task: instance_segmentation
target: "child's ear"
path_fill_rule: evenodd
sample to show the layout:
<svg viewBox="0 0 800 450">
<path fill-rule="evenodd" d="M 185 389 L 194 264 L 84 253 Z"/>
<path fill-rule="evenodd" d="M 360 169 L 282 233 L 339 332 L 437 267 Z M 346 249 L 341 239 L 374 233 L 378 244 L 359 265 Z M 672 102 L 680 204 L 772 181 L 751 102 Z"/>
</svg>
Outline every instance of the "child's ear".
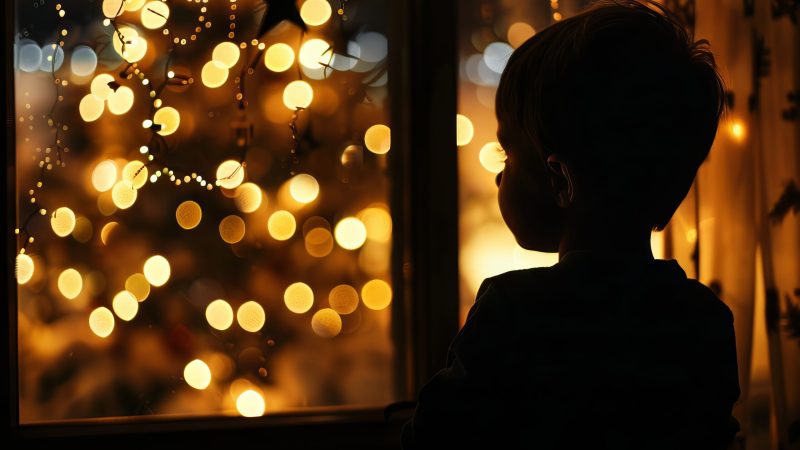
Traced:
<svg viewBox="0 0 800 450">
<path fill-rule="evenodd" d="M 567 208 L 572 204 L 574 197 L 574 185 L 572 173 L 566 161 L 558 154 L 550 154 L 547 159 L 547 166 L 551 173 L 551 183 L 556 196 L 555 199 L 558 206 L 562 208 Z"/>
</svg>

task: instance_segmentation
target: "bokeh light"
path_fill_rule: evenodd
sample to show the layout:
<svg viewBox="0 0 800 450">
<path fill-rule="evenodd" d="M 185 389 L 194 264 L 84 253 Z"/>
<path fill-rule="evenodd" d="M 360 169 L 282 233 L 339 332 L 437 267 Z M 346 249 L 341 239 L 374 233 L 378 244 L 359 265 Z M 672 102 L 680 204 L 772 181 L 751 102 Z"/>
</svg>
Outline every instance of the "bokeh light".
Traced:
<svg viewBox="0 0 800 450">
<path fill-rule="evenodd" d="M 227 42 L 227 41 L 219 44 L 215 47 L 212 53 L 212 60 L 217 62 L 228 69 L 232 68 L 238 61 L 240 56 L 240 50 L 238 46 L 232 42 Z"/>
<path fill-rule="evenodd" d="M 140 10 L 144 5 L 146 1 L 147 0 L 125 0 L 124 5 L 125 12 L 126 11 L 134 12 Z"/>
<path fill-rule="evenodd" d="M 50 221 L 51 227 L 55 234 L 60 237 L 65 237 L 71 234 L 75 226 L 76 220 L 74 212 L 69 207 L 60 207 L 52 213 Z"/>
<path fill-rule="evenodd" d="M 35 265 L 33 259 L 29 255 L 20 253 L 16 256 L 15 273 L 17 281 L 19 285 L 23 285 L 27 283 L 32 277 L 35 271 Z"/>
<path fill-rule="evenodd" d="M 133 319 L 138 312 L 138 300 L 132 293 L 126 290 L 124 290 L 117 293 L 112 300 L 112 307 L 115 314 L 121 319 L 125 321 L 129 321 Z"/>
<path fill-rule="evenodd" d="M 111 190 L 117 180 L 117 167 L 113 160 L 105 160 L 96 165 L 91 176 L 93 187 L 99 192 L 103 192 Z"/>
<path fill-rule="evenodd" d="M 202 218 L 202 210 L 199 204 L 190 200 L 188 200 L 181 203 L 176 209 L 176 213 L 175 213 L 177 222 L 181 228 L 188 230 L 193 229 L 198 226 Z"/>
<path fill-rule="evenodd" d="M 290 179 L 289 186 L 290 193 L 293 199 L 300 203 L 307 204 L 313 202 L 317 197 L 319 193 L 319 184 L 313 176 L 306 174 L 299 174 Z"/>
<path fill-rule="evenodd" d="M 344 315 L 350 314 L 357 309 L 359 302 L 359 295 L 355 288 L 346 284 L 336 285 L 330 292 L 328 298 L 331 308 L 339 314 Z"/>
<path fill-rule="evenodd" d="M 298 59 L 301 65 L 305 68 L 313 70 L 324 69 L 324 64 L 327 64 L 331 58 L 332 52 L 330 44 L 324 40 L 315 38 L 305 41 L 300 48 L 298 55 Z"/>
<path fill-rule="evenodd" d="M 325 228 L 318 227 L 312 229 L 305 235 L 304 242 L 305 248 L 308 254 L 317 258 L 322 258 L 328 255 L 332 251 L 334 244 L 334 240 L 332 235 L 329 230 Z"/>
<path fill-rule="evenodd" d="M 364 136 L 364 142 L 367 149 L 376 154 L 385 154 L 391 149 L 391 131 L 389 127 L 383 124 L 377 124 L 368 128 Z"/>
<path fill-rule="evenodd" d="M 479 152 L 479 160 L 482 166 L 488 171 L 495 174 L 502 172 L 504 170 L 506 158 L 506 154 L 504 150 L 498 142 L 490 142 L 483 145 Z"/>
<path fill-rule="evenodd" d="M 143 270 L 144 275 L 149 283 L 153 286 L 158 287 L 163 286 L 169 279 L 171 272 L 170 264 L 166 258 L 160 255 L 154 255 L 147 259 L 144 265 Z"/>
<path fill-rule="evenodd" d="M 17 67 L 24 72 L 33 72 L 39 69 L 42 62 L 42 51 L 38 44 L 32 40 L 28 39 L 22 39 L 16 44 L 17 48 Z"/>
<path fill-rule="evenodd" d="M 296 282 L 287 287 L 284 293 L 284 302 L 287 308 L 290 311 L 297 314 L 301 314 L 310 310 L 313 305 L 314 299 L 314 295 L 312 289 L 307 284 L 300 282 Z"/>
<path fill-rule="evenodd" d="M 241 393 L 236 400 L 236 406 L 238 413 L 244 417 L 258 417 L 263 415 L 266 407 L 264 399 L 260 393 L 250 389 Z"/>
<path fill-rule="evenodd" d="M 458 146 L 463 146 L 467 145 L 472 141 L 474 134 L 474 128 L 472 123 L 469 118 L 461 114 L 457 114 L 456 119 L 456 141 Z"/>
<path fill-rule="evenodd" d="M 158 29 L 165 25 L 170 15 L 170 10 L 167 4 L 159 0 L 148 1 L 141 10 L 141 22 L 144 27 L 150 29 Z"/>
<path fill-rule="evenodd" d="M 270 236 L 274 239 L 280 241 L 287 240 L 293 236 L 296 230 L 296 222 L 294 217 L 290 212 L 283 210 L 279 210 L 271 214 L 268 220 L 267 226 Z"/>
<path fill-rule="evenodd" d="M 64 59 L 64 49 L 53 43 L 44 45 L 41 47 L 42 59 L 39 69 L 44 72 L 58 71 L 63 63 Z"/>
<path fill-rule="evenodd" d="M 366 240 L 367 234 L 366 228 L 362 222 L 356 217 L 347 217 L 338 222 L 334 230 L 334 235 L 337 243 L 343 248 L 349 250 L 354 250 L 360 248 Z"/>
<path fill-rule="evenodd" d="M 184 368 L 183 375 L 185 382 L 191 387 L 198 390 L 204 390 L 210 385 L 212 377 L 210 369 L 206 363 L 198 358 L 186 364 Z"/>
<path fill-rule="evenodd" d="M 728 129 L 731 136 L 735 141 L 739 142 L 743 142 L 745 138 L 746 134 L 746 129 L 744 123 L 740 120 L 734 119 L 730 121 Z"/>
<path fill-rule="evenodd" d="M 71 71 L 78 76 L 88 76 L 94 73 L 97 66 L 97 55 L 91 47 L 84 45 L 79 45 L 74 48 L 72 52 L 70 64 Z"/>
<path fill-rule="evenodd" d="M 306 0 L 303 4 L 300 10 L 300 14 L 303 21 L 310 26 L 319 26 L 324 24 L 330 19 L 332 11 L 331 7 L 327 0 Z"/>
<path fill-rule="evenodd" d="M 180 124 L 180 114 L 176 108 L 166 106 L 168 107 L 163 107 L 157 110 L 154 115 L 152 120 L 154 124 L 161 125 L 161 129 L 157 133 L 163 136 L 172 135 L 178 128 Z"/>
<path fill-rule="evenodd" d="M 117 228 L 119 224 L 113 221 L 106 224 L 102 227 L 100 235 L 101 241 L 104 245 L 108 245 L 110 238 L 113 233 L 113 231 Z"/>
<path fill-rule="evenodd" d="M 380 279 L 373 279 L 364 284 L 361 290 L 361 297 L 364 304 L 367 308 L 374 310 L 380 310 L 384 309 L 390 305 L 392 298 L 392 290 L 390 285 L 386 282 Z"/>
<path fill-rule="evenodd" d="M 295 55 L 292 47 L 284 43 L 276 43 L 267 48 L 264 57 L 264 65 L 270 70 L 274 72 L 283 72 L 291 68 L 294 62 Z"/>
<path fill-rule="evenodd" d="M 123 168 L 121 174 L 122 179 L 130 181 L 135 189 L 139 189 L 146 184 L 148 177 L 148 171 L 143 162 L 136 160 L 128 162 Z"/>
<path fill-rule="evenodd" d="M 114 91 L 108 84 L 115 81 L 113 76 L 106 73 L 102 73 L 95 76 L 92 81 L 90 85 L 90 92 L 95 96 L 100 99 L 105 101 Z"/>
<path fill-rule="evenodd" d="M 82 119 L 86 122 L 93 122 L 102 116 L 105 108 L 105 101 L 99 98 L 90 92 L 82 98 L 79 104 L 79 113 Z"/>
<path fill-rule="evenodd" d="M 145 56 L 147 49 L 147 42 L 144 38 L 140 37 L 136 30 L 127 26 L 122 26 L 112 35 L 112 45 L 115 51 L 126 60 L 131 63 L 140 61 Z"/>
<path fill-rule="evenodd" d="M 360 211 L 356 216 L 365 226 L 367 235 L 367 239 L 379 242 L 387 242 L 391 240 L 392 234 L 392 218 L 385 206 L 372 206 Z"/>
<path fill-rule="evenodd" d="M 264 197 L 263 193 L 259 186 L 250 182 L 246 182 L 237 187 L 234 194 L 234 202 L 238 210 L 244 213 L 253 213 L 260 207 L 263 201 Z"/>
<path fill-rule="evenodd" d="M 133 294 L 137 301 L 141 302 L 147 299 L 150 293 L 150 284 L 144 274 L 140 273 L 134 273 L 127 278 L 124 285 L 125 286 L 125 290 Z"/>
<path fill-rule="evenodd" d="M 527 23 L 523 22 L 516 22 L 510 26 L 507 32 L 507 40 L 512 47 L 517 48 L 534 35 L 535 31 L 533 27 Z"/>
<path fill-rule="evenodd" d="M 72 232 L 72 236 L 77 242 L 84 243 L 88 242 L 91 238 L 93 233 L 93 226 L 91 221 L 87 218 L 83 216 L 78 216 L 76 219 L 75 226 Z"/>
<path fill-rule="evenodd" d="M 331 338 L 336 336 L 341 332 L 342 326 L 342 322 L 341 318 L 337 312 L 330 308 L 324 308 L 319 310 L 312 316 L 311 323 L 312 330 L 319 336 L 325 338 Z"/>
<path fill-rule="evenodd" d="M 124 11 L 123 4 L 126 0 L 103 0 L 102 5 L 102 10 L 105 17 L 110 18 L 114 18 L 123 13 Z"/>
<path fill-rule="evenodd" d="M 232 325 L 234 318 L 233 310 L 230 304 L 226 301 L 222 299 L 218 299 L 209 303 L 205 311 L 205 317 L 210 326 L 220 331 L 227 330 Z"/>
<path fill-rule="evenodd" d="M 134 187 L 132 182 L 128 180 L 120 180 L 112 187 L 112 198 L 114 205 L 120 209 L 126 209 L 131 207 L 135 202 L 137 198 L 137 191 Z"/>
<path fill-rule="evenodd" d="M 502 73 L 513 51 L 512 47 L 504 42 L 493 42 L 486 47 L 483 55 L 484 61 L 487 67 L 494 72 L 500 74 Z"/>
<path fill-rule="evenodd" d="M 127 113 L 133 105 L 134 101 L 134 94 L 131 88 L 122 85 L 110 94 L 107 99 L 107 105 L 108 109 L 112 114 L 119 115 Z"/>
<path fill-rule="evenodd" d="M 71 300 L 77 297 L 83 289 L 83 280 L 81 275 L 75 268 L 69 268 L 63 271 L 62 271 L 57 280 L 58 291 L 67 299 Z"/>
<path fill-rule="evenodd" d="M 228 244 L 234 244 L 240 242 L 244 237 L 246 228 L 243 219 L 235 215 L 230 215 L 224 218 L 223 218 L 219 225 L 219 233 L 221 238 Z"/>
<path fill-rule="evenodd" d="M 227 80 L 229 72 L 228 68 L 218 61 L 212 60 L 205 64 L 201 70 L 201 80 L 204 85 L 210 88 L 216 88 L 222 86 Z"/>
<path fill-rule="evenodd" d="M 360 59 L 370 63 L 376 63 L 381 61 L 387 56 L 388 44 L 386 37 L 379 33 L 375 32 L 365 32 L 357 35 L 355 40 L 360 49 Z"/>
<path fill-rule="evenodd" d="M 299 108 L 307 108 L 313 100 L 313 89 L 306 81 L 300 80 L 289 82 L 285 88 L 283 94 L 283 102 L 286 107 L 292 110 Z"/>
<path fill-rule="evenodd" d="M 265 320 L 265 313 L 263 307 L 258 303 L 254 301 L 247 301 L 240 306 L 237 311 L 236 318 L 239 325 L 243 330 L 250 332 L 258 332 L 264 326 Z"/>
<path fill-rule="evenodd" d="M 96 335 L 102 338 L 108 337 L 112 332 L 114 328 L 115 322 L 114 316 L 108 308 L 104 307 L 98 307 L 91 312 L 89 318 L 89 325 L 92 332 Z"/>
<path fill-rule="evenodd" d="M 233 160 L 226 160 L 219 165 L 216 171 L 217 184 L 221 187 L 227 189 L 235 189 L 244 181 L 245 171 L 244 167 L 239 161 Z"/>
</svg>

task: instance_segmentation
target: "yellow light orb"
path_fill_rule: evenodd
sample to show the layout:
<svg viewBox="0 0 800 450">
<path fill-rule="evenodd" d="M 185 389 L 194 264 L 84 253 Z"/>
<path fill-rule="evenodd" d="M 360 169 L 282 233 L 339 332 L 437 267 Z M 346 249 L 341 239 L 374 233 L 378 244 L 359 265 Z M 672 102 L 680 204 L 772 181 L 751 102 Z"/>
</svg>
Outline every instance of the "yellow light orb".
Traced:
<svg viewBox="0 0 800 450">
<path fill-rule="evenodd" d="M 456 121 L 456 130 L 457 146 L 464 146 L 470 143 L 473 137 L 474 133 L 474 128 L 471 120 L 467 117 L 461 114 L 457 114 Z"/>
<path fill-rule="evenodd" d="M 392 234 L 392 218 L 388 211 L 383 207 L 374 206 L 366 208 L 358 213 L 356 217 L 363 222 L 367 232 L 367 239 L 380 242 L 387 242 L 391 240 Z"/>
<path fill-rule="evenodd" d="M 206 63 L 201 70 L 201 79 L 204 85 L 210 88 L 216 88 L 222 86 L 227 80 L 229 72 L 228 68 L 221 63 L 213 60 Z"/>
<path fill-rule="evenodd" d="M 123 290 L 116 294 L 112 301 L 112 307 L 115 314 L 121 319 L 125 321 L 130 321 L 135 317 L 138 311 L 138 301 L 134 295 L 130 291 Z"/>
<path fill-rule="evenodd" d="M 83 285 L 83 281 L 80 273 L 76 269 L 70 268 L 63 271 L 58 277 L 57 284 L 59 291 L 65 298 L 71 300 L 77 297 L 81 292 Z"/>
<path fill-rule="evenodd" d="M 110 18 L 114 18 L 118 16 L 124 12 L 124 0 L 103 0 L 102 5 L 102 11 L 105 17 Z"/>
<path fill-rule="evenodd" d="M 85 217 L 79 215 L 76 219 L 75 226 L 72 233 L 72 236 L 77 242 L 84 243 L 88 242 L 91 239 L 93 231 L 92 222 Z"/>
<path fill-rule="evenodd" d="M 324 24 L 330 19 L 332 11 L 331 7 L 327 0 L 306 0 L 303 4 L 300 10 L 300 16 L 305 23 L 310 26 L 319 26 Z"/>
<path fill-rule="evenodd" d="M 507 38 L 508 42 L 512 47 L 517 48 L 534 35 L 535 31 L 532 26 L 524 22 L 516 22 L 509 27 L 507 34 Z"/>
<path fill-rule="evenodd" d="M 129 11 L 133 12 L 138 10 L 142 8 L 147 0 L 126 0 L 124 6 L 125 11 Z"/>
<path fill-rule="evenodd" d="M 343 248 L 349 250 L 354 250 L 360 248 L 366 240 L 367 234 L 366 228 L 363 223 L 357 217 L 347 217 L 338 222 L 334 230 L 334 235 L 337 243 Z"/>
<path fill-rule="evenodd" d="M 359 300 L 358 292 L 351 286 L 344 283 L 333 288 L 330 292 L 328 297 L 331 308 L 339 314 L 344 315 L 350 314 L 356 310 L 358 306 Z"/>
<path fill-rule="evenodd" d="M 128 277 L 125 282 L 125 290 L 133 294 L 137 301 L 140 302 L 146 300 L 150 292 L 150 284 L 144 274 L 140 273 L 135 273 Z"/>
<path fill-rule="evenodd" d="M 143 270 L 144 275 L 149 283 L 153 286 L 159 287 L 164 285 L 169 279 L 171 273 L 171 269 L 167 259 L 160 255 L 154 255 L 146 260 Z"/>
<path fill-rule="evenodd" d="M 89 93 L 82 98 L 79 104 L 79 113 L 82 119 L 86 122 L 92 122 L 101 117 L 105 107 L 105 101 L 91 93 Z"/>
<path fill-rule="evenodd" d="M 102 227 L 100 235 L 101 241 L 104 245 L 108 245 L 109 240 L 112 232 L 118 225 L 119 223 L 111 221 Z"/>
<path fill-rule="evenodd" d="M 240 49 L 236 44 L 226 41 L 219 44 L 215 47 L 212 53 L 212 60 L 217 62 L 228 69 L 232 68 L 238 61 L 240 56 Z"/>
<path fill-rule="evenodd" d="M 245 171 L 244 167 L 239 161 L 233 160 L 226 160 L 219 165 L 216 172 L 217 184 L 221 187 L 227 189 L 235 189 L 244 181 Z"/>
<path fill-rule="evenodd" d="M 108 337 L 112 332 L 114 328 L 115 322 L 114 316 L 108 308 L 104 307 L 99 307 L 92 311 L 89 317 L 89 325 L 92 332 L 102 338 Z"/>
<path fill-rule="evenodd" d="M 270 70 L 274 72 L 283 72 L 291 68 L 294 62 L 295 55 L 292 47 L 284 43 L 276 43 L 267 48 L 264 57 L 264 65 Z"/>
<path fill-rule="evenodd" d="M 140 37 L 135 29 L 127 26 L 120 26 L 118 32 L 113 32 L 112 41 L 112 45 L 115 51 L 126 60 L 131 63 L 140 61 L 145 56 L 147 49 L 147 42 L 144 38 Z"/>
<path fill-rule="evenodd" d="M 238 412 L 244 417 L 258 417 L 264 415 L 265 409 L 265 401 L 261 394 L 253 390 L 248 389 L 239 395 L 236 400 L 236 407 Z"/>
<path fill-rule="evenodd" d="M 126 209 L 131 207 L 135 202 L 137 198 L 137 191 L 134 187 L 132 182 L 127 180 L 122 180 L 117 182 L 112 189 L 112 198 L 114 205 L 120 209 Z"/>
<path fill-rule="evenodd" d="M 121 86 L 116 91 L 111 93 L 108 98 L 107 101 L 108 110 L 113 114 L 118 115 L 124 114 L 130 110 L 134 102 L 134 93 L 128 86 Z"/>
<path fill-rule="evenodd" d="M 329 43 L 321 39 L 310 39 L 303 43 L 299 51 L 298 58 L 300 64 L 308 69 L 314 70 L 321 69 L 325 67 L 323 64 L 327 64 L 331 58 L 332 51 L 331 46 Z"/>
<path fill-rule="evenodd" d="M 495 174 L 502 172 L 505 166 L 506 155 L 504 149 L 496 142 L 489 142 L 482 147 L 479 153 L 479 160 L 482 166 L 488 171 Z"/>
<path fill-rule="evenodd" d="M 75 226 L 76 220 L 74 212 L 69 207 L 60 207 L 53 212 L 50 219 L 51 227 L 55 234 L 60 237 L 65 237 L 71 234 Z"/>
<path fill-rule="evenodd" d="M 296 80 L 288 84 L 284 90 L 283 97 L 284 106 L 292 110 L 299 108 L 307 108 L 313 100 L 313 90 L 309 83 L 302 80 Z"/>
<path fill-rule="evenodd" d="M 250 182 L 242 184 L 236 188 L 234 202 L 239 211 L 246 213 L 251 213 L 256 211 L 261 206 L 263 199 L 263 193 L 259 186 Z"/>
<path fill-rule="evenodd" d="M 101 100 L 107 100 L 109 96 L 113 93 L 113 89 L 107 84 L 116 80 L 114 78 L 112 75 L 105 73 L 101 73 L 94 77 L 91 83 L 90 88 L 91 93 L 96 97 Z"/>
<path fill-rule="evenodd" d="M 114 203 L 113 200 L 111 191 L 100 193 L 97 198 L 97 203 L 98 211 L 105 216 L 110 216 L 114 214 L 118 209 Z"/>
<path fill-rule="evenodd" d="M 367 282 L 362 288 L 361 293 L 362 301 L 367 308 L 374 310 L 382 310 L 390 305 L 392 298 L 392 290 L 390 285 L 384 281 L 379 279 L 375 279 Z"/>
<path fill-rule="evenodd" d="M 241 328 L 249 332 L 257 332 L 264 326 L 265 320 L 265 314 L 264 310 L 260 304 L 254 301 L 247 301 L 238 308 L 236 318 Z"/>
<path fill-rule="evenodd" d="M 184 369 L 183 376 L 187 384 L 191 387 L 198 390 L 204 390 L 211 384 L 211 372 L 207 364 L 203 361 L 199 359 L 195 359 L 187 364 Z"/>
<path fill-rule="evenodd" d="M 176 210 L 176 219 L 180 227 L 186 230 L 192 229 L 198 226 L 202 218 L 202 210 L 199 204 L 193 201 L 185 201 L 180 204 Z"/>
<path fill-rule="evenodd" d="M 307 312 L 313 305 L 314 297 L 312 289 L 307 284 L 300 282 L 296 282 L 287 287 L 284 294 L 284 301 L 287 308 L 293 313 L 300 314 Z"/>
<path fill-rule="evenodd" d="M 300 203 L 307 204 L 313 202 L 317 197 L 319 193 L 319 185 L 317 181 L 313 176 L 306 174 L 299 174 L 290 179 L 289 186 L 290 193 L 293 199 Z"/>
<path fill-rule="evenodd" d="M 391 131 L 388 126 L 381 124 L 376 124 L 367 129 L 364 138 L 365 145 L 367 149 L 376 154 L 385 154 L 390 150 L 391 144 Z"/>
<path fill-rule="evenodd" d="M 105 160 L 98 164 L 93 170 L 91 179 L 93 187 L 99 192 L 105 192 L 111 189 L 117 180 L 117 165 L 111 160 Z"/>
<path fill-rule="evenodd" d="M 321 258 L 327 256 L 333 250 L 334 241 L 330 231 L 325 228 L 318 227 L 313 229 L 306 233 L 304 242 L 306 250 L 312 257 Z"/>
<path fill-rule="evenodd" d="M 160 28 L 165 25 L 170 14 L 169 6 L 164 2 L 156 0 L 156 1 L 147 2 L 141 10 L 141 22 L 143 26 L 149 29 L 155 29 Z"/>
<path fill-rule="evenodd" d="M 268 220 L 267 226 L 270 236 L 274 239 L 281 241 L 287 240 L 293 236 L 296 230 L 296 222 L 294 217 L 290 212 L 283 210 L 278 210 L 271 215 Z"/>
<path fill-rule="evenodd" d="M 234 318 L 233 310 L 229 303 L 222 299 L 218 299 L 211 302 L 207 307 L 205 312 L 205 316 L 210 326 L 220 331 L 228 329 L 232 325 Z"/>
<path fill-rule="evenodd" d="M 122 173 L 122 179 L 130 181 L 135 189 L 139 189 L 144 186 L 148 178 L 148 171 L 143 162 L 136 160 L 128 162 L 123 168 Z"/>
<path fill-rule="evenodd" d="M 729 129 L 730 134 L 736 142 L 741 142 L 744 140 L 746 133 L 746 129 L 743 122 L 737 119 L 730 122 Z"/>
<path fill-rule="evenodd" d="M 35 269 L 35 265 L 33 259 L 29 255 L 21 253 L 16 256 L 16 267 L 15 274 L 17 281 L 19 285 L 23 285 L 27 283 L 32 277 L 34 273 Z"/>
<path fill-rule="evenodd" d="M 335 310 L 328 308 L 324 308 L 317 311 L 312 317 L 311 326 L 314 333 L 323 338 L 331 338 L 336 336 L 341 332 L 342 324 L 341 318 Z"/>
<path fill-rule="evenodd" d="M 246 228 L 245 223 L 239 216 L 233 215 L 229 215 L 222 220 L 219 225 L 219 233 L 221 238 L 228 244 L 234 244 L 240 242 L 244 237 Z"/>
<path fill-rule="evenodd" d="M 153 123 L 156 124 L 161 125 L 161 129 L 157 133 L 164 136 L 173 134 L 178 128 L 180 124 L 180 114 L 174 107 L 162 107 L 156 111 L 153 117 Z"/>
</svg>

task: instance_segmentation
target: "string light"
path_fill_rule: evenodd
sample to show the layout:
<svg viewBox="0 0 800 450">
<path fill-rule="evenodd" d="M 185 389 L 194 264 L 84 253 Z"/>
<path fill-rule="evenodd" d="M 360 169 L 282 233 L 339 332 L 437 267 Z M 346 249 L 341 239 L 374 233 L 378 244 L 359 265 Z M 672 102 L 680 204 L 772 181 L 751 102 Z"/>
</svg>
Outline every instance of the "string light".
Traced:
<svg viewBox="0 0 800 450">
<path fill-rule="evenodd" d="M 479 153 L 479 163 L 488 171 L 495 174 L 502 172 L 505 166 L 506 155 L 504 149 L 496 142 L 490 142 L 483 145 Z"/>
<path fill-rule="evenodd" d="M 133 294 L 137 301 L 141 302 L 147 299 L 150 293 L 150 284 L 144 274 L 140 273 L 136 273 L 129 276 L 126 280 L 124 286 L 125 286 L 125 290 Z"/>
<path fill-rule="evenodd" d="M 319 309 L 312 317 L 311 322 L 312 331 L 319 336 L 325 338 L 331 338 L 336 336 L 341 332 L 342 326 L 342 321 L 340 316 L 335 310 L 328 308 Z"/>
<path fill-rule="evenodd" d="M 259 186 L 250 182 L 242 184 L 235 189 L 234 202 L 238 210 L 244 213 L 253 213 L 261 206 L 264 199 L 263 193 Z"/>
<path fill-rule="evenodd" d="M 366 240 L 367 234 L 366 228 L 362 222 L 356 217 L 348 217 L 341 220 L 336 226 L 334 230 L 334 235 L 337 243 L 343 248 L 349 250 L 354 250 L 360 248 Z"/>
<path fill-rule="evenodd" d="M 92 332 L 96 335 L 102 338 L 108 337 L 113 331 L 115 324 L 114 316 L 108 308 L 104 307 L 99 307 L 92 311 L 89 317 L 89 325 Z"/>
<path fill-rule="evenodd" d="M 150 29 L 157 29 L 163 27 L 166 23 L 170 14 L 170 10 L 168 5 L 161 1 L 156 0 L 147 2 L 141 10 L 141 22 L 144 27 Z"/>
<path fill-rule="evenodd" d="M 457 146 L 464 146 L 468 145 L 471 141 L 474 135 L 474 128 L 472 123 L 469 118 L 461 114 L 457 114 L 456 119 L 456 138 Z"/>
<path fill-rule="evenodd" d="M 244 181 L 244 167 L 242 163 L 234 160 L 228 160 L 221 163 L 218 167 L 216 173 L 217 185 L 226 189 L 235 189 Z"/>
<path fill-rule="evenodd" d="M 138 300 L 131 292 L 124 290 L 116 294 L 112 301 L 112 307 L 115 314 L 124 321 L 130 321 L 135 317 L 138 311 Z"/>
<path fill-rule="evenodd" d="M 313 90 L 309 83 L 302 80 L 298 80 L 288 83 L 284 90 L 283 99 L 284 105 L 291 110 L 305 109 L 310 105 L 313 99 Z"/>
<path fill-rule="evenodd" d="M 293 199 L 299 203 L 306 204 L 313 202 L 317 197 L 319 193 L 319 184 L 313 176 L 306 174 L 298 174 L 291 179 L 289 183 L 289 190 Z"/>
<path fill-rule="evenodd" d="M 391 131 L 388 126 L 381 124 L 377 124 L 368 128 L 364 136 L 364 142 L 367 149 L 376 154 L 385 154 L 391 149 Z"/>
<path fill-rule="evenodd" d="M 222 42 L 213 49 L 212 56 L 212 60 L 218 63 L 228 69 L 232 68 L 238 61 L 240 56 L 240 50 L 238 46 L 231 42 Z"/>
<path fill-rule="evenodd" d="M 210 369 L 206 363 L 198 358 L 186 364 L 184 368 L 183 375 L 185 382 L 191 387 L 198 390 L 204 390 L 210 385 L 212 378 Z"/>
<path fill-rule="evenodd" d="M 259 332 L 264 325 L 265 321 L 265 313 L 260 304 L 254 301 L 249 301 L 244 303 L 238 308 L 236 316 L 237 321 L 242 329 L 249 332 Z"/>
<path fill-rule="evenodd" d="M 147 280 L 152 286 L 159 287 L 164 285 L 169 279 L 171 272 L 170 264 L 167 259 L 160 255 L 155 255 L 149 258 L 148 258 L 144 265 L 143 272 Z"/>
<path fill-rule="evenodd" d="M 165 136 L 173 134 L 178 128 L 180 124 L 180 114 L 175 108 L 166 106 L 158 109 L 155 113 L 152 120 L 153 124 L 161 126 L 157 132 L 160 136 Z"/>
<path fill-rule="evenodd" d="M 288 45 L 284 43 L 277 43 L 270 46 L 266 51 L 264 55 L 264 63 L 266 68 L 274 72 L 283 72 L 289 69 L 293 65 L 295 56 L 293 49 Z"/>
<path fill-rule="evenodd" d="M 23 285 L 30 281 L 35 271 L 35 265 L 33 259 L 28 255 L 24 253 L 21 253 L 16 256 L 15 273 L 16 278 L 19 285 Z"/>
<path fill-rule="evenodd" d="M 270 235 L 274 240 L 283 241 L 287 240 L 293 236 L 296 230 L 296 222 L 294 217 L 290 212 L 283 210 L 279 210 L 271 214 L 268 220 L 267 227 Z"/>
<path fill-rule="evenodd" d="M 176 209 L 176 220 L 180 227 L 186 230 L 193 229 L 198 226 L 202 218 L 202 209 L 198 203 L 189 200 L 181 203 Z"/>
<path fill-rule="evenodd" d="M 83 280 L 80 273 L 75 268 L 69 268 L 63 271 L 62 271 L 57 280 L 58 291 L 66 298 L 70 300 L 74 299 L 81 293 L 83 286 Z"/>
<path fill-rule="evenodd" d="M 390 305 L 392 298 L 392 291 L 390 285 L 385 281 L 378 279 L 368 281 L 362 288 L 361 293 L 362 301 L 367 308 L 374 310 L 382 310 Z"/>
<path fill-rule="evenodd" d="M 266 407 L 265 405 L 264 398 L 256 391 L 249 389 L 240 394 L 237 398 L 236 403 L 237 411 L 244 417 L 258 417 L 264 415 Z"/>
<path fill-rule="evenodd" d="M 115 206 L 120 209 L 128 209 L 134 204 L 137 198 L 137 192 L 131 180 L 119 180 L 113 187 L 111 192 L 112 194 L 112 199 Z"/>
<path fill-rule="evenodd" d="M 219 225 L 219 233 L 221 238 L 228 244 L 234 244 L 240 242 L 243 238 L 245 234 L 245 223 L 239 216 L 231 215 L 224 218 Z"/>
<path fill-rule="evenodd" d="M 233 310 L 229 303 L 221 299 L 213 300 L 206 308 L 205 315 L 208 324 L 215 329 L 222 331 L 227 330 L 232 325 L 234 318 Z"/>
<path fill-rule="evenodd" d="M 306 0 L 303 4 L 300 10 L 300 14 L 303 21 L 310 26 L 320 26 L 326 23 L 330 19 L 332 11 L 331 7 L 327 0 Z"/>
<path fill-rule="evenodd" d="M 65 207 L 60 207 L 53 212 L 50 219 L 52 231 L 59 237 L 65 237 L 71 234 L 74 228 L 76 221 L 75 213 L 69 208 Z"/>
<path fill-rule="evenodd" d="M 287 308 L 290 311 L 297 314 L 301 314 L 310 310 L 313 305 L 314 299 L 313 291 L 307 284 L 300 282 L 296 282 L 287 287 L 284 293 L 284 302 Z"/>
</svg>

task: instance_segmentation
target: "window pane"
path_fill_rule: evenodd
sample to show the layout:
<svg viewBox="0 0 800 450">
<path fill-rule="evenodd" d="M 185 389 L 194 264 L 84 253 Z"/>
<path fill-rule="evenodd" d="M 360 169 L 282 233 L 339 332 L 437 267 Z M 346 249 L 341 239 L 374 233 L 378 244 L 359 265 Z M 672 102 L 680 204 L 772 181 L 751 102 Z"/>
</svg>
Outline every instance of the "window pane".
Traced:
<svg viewBox="0 0 800 450">
<path fill-rule="evenodd" d="M 21 422 L 157 414 L 223 414 L 253 416 L 305 407 L 340 405 L 383 405 L 393 400 L 394 352 L 390 332 L 392 223 L 386 162 L 391 154 L 387 90 L 386 0 L 355 3 L 323 0 L 285 1 L 164 2 L 157 0 L 113 0 L 59 3 L 43 1 L 16 1 L 15 79 L 17 148 L 18 239 L 19 401 Z"/>
</svg>

